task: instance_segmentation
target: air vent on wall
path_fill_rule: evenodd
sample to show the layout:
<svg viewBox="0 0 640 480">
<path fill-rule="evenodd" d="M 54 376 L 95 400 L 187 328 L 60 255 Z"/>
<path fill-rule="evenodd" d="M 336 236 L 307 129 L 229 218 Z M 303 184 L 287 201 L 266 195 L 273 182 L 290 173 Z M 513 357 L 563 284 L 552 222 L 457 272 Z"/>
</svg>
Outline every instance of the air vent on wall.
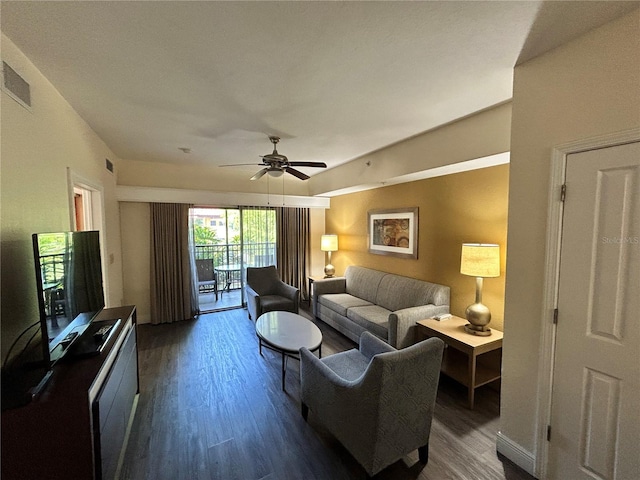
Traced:
<svg viewBox="0 0 640 480">
<path fill-rule="evenodd" d="M 13 68 L 3 61 L 2 64 L 2 89 L 11 97 L 31 112 L 31 101 L 30 86 Z"/>
<path fill-rule="evenodd" d="M 105 159 L 106 161 L 106 169 L 111 172 L 113 173 L 113 164 L 109 159 Z"/>
</svg>

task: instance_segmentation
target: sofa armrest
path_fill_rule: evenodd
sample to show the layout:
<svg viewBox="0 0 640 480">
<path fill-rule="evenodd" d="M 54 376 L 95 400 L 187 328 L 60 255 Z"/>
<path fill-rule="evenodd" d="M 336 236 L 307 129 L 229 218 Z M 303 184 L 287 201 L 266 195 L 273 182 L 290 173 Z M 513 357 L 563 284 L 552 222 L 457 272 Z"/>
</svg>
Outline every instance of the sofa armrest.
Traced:
<svg viewBox="0 0 640 480">
<path fill-rule="evenodd" d="M 417 330 L 416 325 L 417 321 L 432 317 L 435 315 L 443 313 L 449 313 L 449 305 L 442 305 L 438 306 L 432 305 L 421 305 L 423 306 L 412 307 L 395 311 L 389 315 L 389 327 L 388 338 L 391 345 L 398 349 L 409 346 L 417 342 L 416 334 Z"/>
<path fill-rule="evenodd" d="M 314 281 L 313 286 L 314 291 L 314 295 L 318 296 L 323 294 L 332 293 L 346 293 L 346 277 L 334 277 L 332 278 L 327 278 Z"/>
<path fill-rule="evenodd" d="M 376 354 L 396 351 L 396 349 L 380 338 L 367 331 L 365 331 L 360 335 L 359 350 L 366 358 L 370 359 Z"/>
<path fill-rule="evenodd" d="M 327 278 L 314 281 L 313 286 L 312 309 L 313 314 L 316 315 L 318 297 L 323 294 L 340 293 L 346 293 L 346 277 L 335 277 L 333 278 Z"/>
</svg>

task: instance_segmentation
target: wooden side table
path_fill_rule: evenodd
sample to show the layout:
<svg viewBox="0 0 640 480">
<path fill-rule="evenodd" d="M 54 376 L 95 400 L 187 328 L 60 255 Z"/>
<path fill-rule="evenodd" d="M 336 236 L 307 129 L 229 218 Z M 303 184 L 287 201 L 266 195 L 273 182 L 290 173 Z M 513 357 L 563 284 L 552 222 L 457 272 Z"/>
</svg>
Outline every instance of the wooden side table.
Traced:
<svg viewBox="0 0 640 480">
<path fill-rule="evenodd" d="M 425 337 L 437 337 L 443 340 L 449 348 L 445 349 L 442 364 L 442 372 L 468 388 L 468 405 L 470 409 L 474 409 L 474 397 L 476 388 L 501 378 L 501 364 L 503 333 L 492 328 L 492 335 L 484 337 L 471 335 L 464 330 L 464 325 L 469 322 L 465 319 L 454 316 L 448 319 L 440 321 L 432 319 L 421 320 L 417 322 L 419 334 Z"/>
<path fill-rule="evenodd" d="M 312 288 L 313 284 L 316 280 L 320 280 L 326 278 L 323 276 L 308 276 L 308 289 L 309 301 L 309 305 L 311 305 L 312 293 Z"/>
</svg>

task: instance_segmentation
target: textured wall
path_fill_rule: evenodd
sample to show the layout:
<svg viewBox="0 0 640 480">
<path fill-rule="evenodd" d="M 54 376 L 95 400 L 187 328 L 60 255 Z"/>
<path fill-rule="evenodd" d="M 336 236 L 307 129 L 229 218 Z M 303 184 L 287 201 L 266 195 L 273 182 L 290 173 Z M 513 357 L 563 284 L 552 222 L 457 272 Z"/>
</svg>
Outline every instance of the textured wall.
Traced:
<svg viewBox="0 0 640 480">
<path fill-rule="evenodd" d="M 114 154 L 22 53 L 4 34 L 2 40 L 2 58 L 31 84 L 32 111 L 28 111 L 8 96 L 5 92 L 1 92 L 1 146 L 2 158 L 1 181 L 1 282 L 2 353 L 9 346 L 19 332 L 38 319 L 35 273 L 31 239 L 32 232 L 66 231 L 71 229 L 67 174 L 68 168 L 95 185 L 100 185 L 104 192 L 104 212 L 106 229 L 102 236 L 108 294 L 107 303 L 111 306 L 119 306 L 123 296 L 122 283 L 119 210 L 115 197 L 116 176 L 105 169 L 105 158 L 116 160 Z"/>
</svg>

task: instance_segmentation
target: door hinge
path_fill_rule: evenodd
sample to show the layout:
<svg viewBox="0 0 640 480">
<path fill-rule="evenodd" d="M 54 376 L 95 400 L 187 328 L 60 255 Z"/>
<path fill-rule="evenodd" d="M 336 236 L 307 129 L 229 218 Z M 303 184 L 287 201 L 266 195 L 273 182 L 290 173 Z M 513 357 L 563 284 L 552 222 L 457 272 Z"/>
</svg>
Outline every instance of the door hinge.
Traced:
<svg viewBox="0 0 640 480">
<path fill-rule="evenodd" d="M 556 308 L 554 309 L 553 318 L 553 323 L 556 324 L 558 323 L 558 308 Z"/>
<path fill-rule="evenodd" d="M 561 187 L 560 198 L 561 202 L 564 202 L 566 197 L 566 184 L 563 184 Z"/>
<path fill-rule="evenodd" d="M 547 441 L 550 441 L 551 435 L 551 427 L 549 424 L 547 427 Z"/>
</svg>

